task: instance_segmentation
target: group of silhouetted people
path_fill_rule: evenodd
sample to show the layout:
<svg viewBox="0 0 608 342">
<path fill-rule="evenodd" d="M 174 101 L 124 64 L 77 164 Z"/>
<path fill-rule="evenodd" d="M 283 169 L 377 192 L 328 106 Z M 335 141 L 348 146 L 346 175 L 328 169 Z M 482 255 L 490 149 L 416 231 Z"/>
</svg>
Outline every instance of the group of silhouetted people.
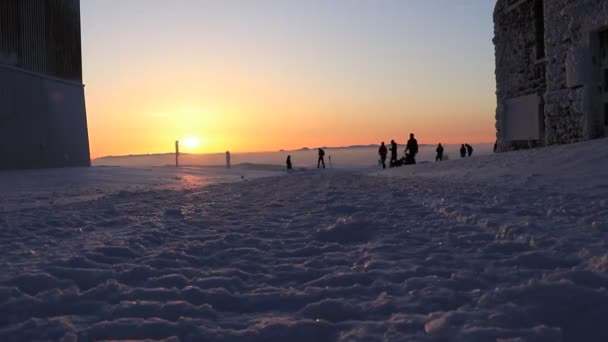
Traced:
<svg viewBox="0 0 608 342">
<path fill-rule="evenodd" d="M 471 145 L 467 144 L 463 144 L 462 146 L 461 144 L 460 152 L 461 158 L 465 158 L 468 154 L 468 157 L 471 157 L 473 153 L 473 148 Z"/>
<path fill-rule="evenodd" d="M 471 157 L 473 153 L 473 148 L 471 145 L 467 144 L 462 144 L 460 150 L 460 152 L 461 158 L 465 158 L 466 156 Z M 439 143 L 437 148 L 436 149 L 436 154 L 437 152 L 436 158 L 436 162 L 439 161 L 443 161 L 444 159 L 444 148 L 441 143 Z"/>
<path fill-rule="evenodd" d="M 463 144 L 462 146 L 461 144 L 460 152 L 461 158 L 465 158 L 467 155 L 471 157 L 473 153 L 473 148 L 471 145 L 467 144 Z M 436 150 L 437 155 L 436 156 L 436 162 L 439 161 L 443 161 L 444 159 L 444 148 L 440 142 Z"/>
<path fill-rule="evenodd" d="M 406 165 L 416 164 L 415 156 L 418 152 L 418 144 L 413 134 L 410 134 L 410 138 L 406 146 L 405 157 L 398 159 L 397 143 L 392 139 L 390 148 L 388 150 L 383 141 L 381 144 L 378 152 L 380 156 L 380 163 L 385 170 L 386 166 L 386 161 L 389 150 L 391 152 L 391 157 L 389 165 L 391 167 Z M 460 153 L 462 158 L 471 157 L 473 153 L 473 147 L 468 144 L 464 144 L 461 146 Z M 436 162 L 445 160 L 444 153 L 445 149 L 441 143 L 439 143 L 436 149 Z"/>
<path fill-rule="evenodd" d="M 398 158 L 398 143 L 391 139 L 390 147 L 388 149 L 384 142 L 382 142 L 379 148 L 378 153 L 380 157 L 379 163 L 385 170 L 387 166 L 386 162 L 389 151 L 390 153 L 389 167 L 397 167 L 405 165 L 411 165 L 416 164 L 416 156 L 419 151 L 418 143 L 413 133 L 411 133 L 405 149 L 405 154 L 403 158 Z M 468 144 L 462 144 L 460 150 L 460 154 L 462 158 L 471 157 L 473 153 L 473 147 Z M 324 157 L 325 157 L 325 152 L 322 148 L 318 148 L 318 157 L 317 168 L 326 168 Z M 436 149 L 436 162 L 444 160 L 444 148 L 440 142 Z M 290 154 L 288 155 L 286 161 L 287 170 L 291 170 L 293 167 Z M 329 160 L 331 165 L 331 156 Z"/>
<path fill-rule="evenodd" d="M 324 157 L 325 157 L 325 152 L 322 148 L 318 148 L 318 161 L 317 168 L 326 168 Z M 286 161 L 286 166 L 287 170 L 292 170 L 293 167 L 291 159 L 291 155 L 288 155 Z M 330 158 L 330 165 L 331 163 L 331 155 Z"/>
<path fill-rule="evenodd" d="M 396 167 L 404 165 L 409 165 L 416 164 L 415 158 L 418 153 L 419 149 L 417 141 L 412 133 L 407 143 L 405 151 L 405 157 L 398 159 L 398 145 L 395 140 L 391 140 L 390 150 L 391 154 L 390 162 L 389 163 L 389 167 Z M 380 158 L 380 163 L 385 170 L 386 168 L 386 161 L 388 154 L 389 150 L 383 141 L 378 151 Z"/>
<path fill-rule="evenodd" d="M 463 144 L 462 146 L 461 144 L 460 152 L 461 158 L 465 158 L 466 156 L 471 157 L 473 153 L 473 148 L 471 145 L 467 144 Z M 436 162 L 438 161 L 442 161 L 444 158 L 444 148 L 441 143 L 439 143 L 437 148 L 436 149 L 436 154 L 437 152 L 436 158 Z"/>
</svg>

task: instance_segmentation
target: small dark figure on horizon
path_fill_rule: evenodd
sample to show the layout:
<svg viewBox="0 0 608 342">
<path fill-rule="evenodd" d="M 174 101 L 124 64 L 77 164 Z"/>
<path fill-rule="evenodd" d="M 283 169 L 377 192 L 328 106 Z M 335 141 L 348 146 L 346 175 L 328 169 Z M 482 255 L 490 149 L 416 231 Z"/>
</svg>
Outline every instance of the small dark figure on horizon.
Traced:
<svg viewBox="0 0 608 342">
<path fill-rule="evenodd" d="M 318 151 L 318 164 L 317 168 L 321 168 L 320 167 L 322 163 L 323 168 L 326 169 L 324 160 L 325 152 L 322 148 L 319 148 Z"/>
<path fill-rule="evenodd" d="M 497 151 L 497 141 L 496 141 L 493 147 L 493 152 L 496 153 Z"/>
<path fill-rule="evenodd" d="M 443 159 L 444 148 L 443 147 L 441 143 L 439 143 L 437 148 L 436 150 L 437 154 L 436 158 L 436 162 L 438 161 L 442 161 Z"/>
<path fill-rule="evenodd" d="M 411 159 L 411 164 L 416 164 L 415 158 L 419 150 L 417 141 L 415 138 L 413 133 L 410 133 L 410 138 L 407 143 L 406 147 L 406 151 L 409 151 L 409 155 Z M 408 153 L 406 153 L 407 157 Z"/>
<path fill-rule="evenodd" d="M 394 167 L 396 165 L 398 152 L 397 149 L 398 149 L 397 144 L 394 140 L 391 140 L 391 145 L 390 149 L 391 155 L 390 163 L 390 167 Z"/>
<path fill-rule="evenodd" d="M 289 154 L 286 160 L 286 164 L 287 170 L 291 170 L 292 168 L 291 156 Z"/>
<path fill-rule="evenodd" d="M 473 153 L 473 147 L 471 145 L 467 144 L 465 144 L 466 149 L 467 151 L 468 157 L 471 157 Z"/>
<path fill-rule="evenodd" d="M 464 144 L 462 146 L 461 144 L 460 152 L 461 158 L 465 158 L 467 153 L 467 150 Z"/>
<path fill-rule="evenodd" d="M 387 147 L 386 147 L 384 142 L 381 142 L 381 145 L 378 152 L 380 156 L 381 164 L 384 170 L 385 168 L 386 170 L 386 162 L 388 151 Z"/>
</svg>

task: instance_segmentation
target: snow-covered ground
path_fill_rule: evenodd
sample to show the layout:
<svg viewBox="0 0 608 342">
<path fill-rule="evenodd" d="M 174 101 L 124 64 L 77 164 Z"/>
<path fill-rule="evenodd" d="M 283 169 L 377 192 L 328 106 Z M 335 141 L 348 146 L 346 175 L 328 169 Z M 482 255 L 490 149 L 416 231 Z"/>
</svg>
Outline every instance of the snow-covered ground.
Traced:
<svg viewBox="0 0 608 342">
<path fill-rule="evenodd" d="M 101 168 L 0 173 L 1 199 L 0 222 L 0 341 L 42 340 L 86 341 L 123 339 L 189 341 L 406 341 L 608 341 L 608 189 L 608 140 L 599 140 L 580 144 L 469 158 L 383 171 L 309 170 L 274 177 L 251 177 L 249 172 L 272 176 L 272 171 L 237 171 L 232 178 L 216 170 L 157 168 L 141 169 Z M 55 200 L 55 196 L 74 197 L 79 200 Z"/>
</svg>

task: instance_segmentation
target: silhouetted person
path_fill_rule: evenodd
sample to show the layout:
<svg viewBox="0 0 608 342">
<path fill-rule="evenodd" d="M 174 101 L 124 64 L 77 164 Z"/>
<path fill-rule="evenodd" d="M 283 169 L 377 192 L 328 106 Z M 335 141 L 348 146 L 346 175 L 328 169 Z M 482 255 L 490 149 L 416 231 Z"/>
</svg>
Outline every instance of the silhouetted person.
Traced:
<svg viewBox="0 0 608 342">
<path fill-rule="evenodd" d="M 407 143 L 406 150 L 407 151 L 409 151 L 409 155 L 411 159 L 411 164 L 415 164 L 415 158 L 418 152 L 418 145 L 417 141 L 414 137 L 414 133 L 410 133 L 410 138 Z"/>
<path fill-rule="evenodd" d="M 465 158 L 467 153 L 467 150 L 464 144 L 462 146 L 461 144 L 460 152 L 461 158 Z"/>
<path fill-rule="evenodd" d="M 436 162 L 438 161 L 442 161 L 443 159 L 444 148 L 443 147 L 441 143 L 439 143 L 437 148 L 436 150 L 437 154 L 436 158 Z"/>
<path fill-rule="evenodd" d="M 402 161 L 402 165 L 411 165 L 416 164 L 416 163 L 415 159 L 413 155 L 409 153 L 405 153 L 405 156 Z"/>
<path fill-rule="evenodd" d="M 226 151 L 226 166 L 229 170 L 231 167 L 231 155 L 229 151 Z"/>
<path fill-rule="evenodd" d="M 497 151 L 497 141 L 496 141 L 493 147 L 493 152 L 496 153 Z"/>
<path fill-rule="evenodd" d="M 391 144 L 390 153 L 391 151 L 390 167 L 394 167 L 395 166 L 397 161 L 397 157 L 398 153 L 397 152 L 398 147 L 397 144 L 394 140 L 391 140 Z"/>
<path fill-rule="evenodd" d="M 325 164 L 324 160 L 325 152 L 322 148 L 319 148 L 318 151 L 318 168 L 320 168 L 321 163 L 323 166 L 323 168 L 325 168 Z"/>
<path fill-rule="evenodd" d="M 471 157 L 473 153 L 473 147 L 471 145 L 467 144 L 465 144 L 466 149 L 467 151 L 468 157 Z"/>
<path fill-rule="evenodd" d="M 286 164 L 287 170 L 291 170 L 292 168 L 291 156 L 289 154 L 286 160 Z"/>
<path fill-rule="evenodd" d="M 386 162 L 388 151 L 388 150 L 386 147 L 384 142 L 382 142 L 378 152 L 380 156 L 381 162 L 383 169 L 386 169 Z"/>
</svg>

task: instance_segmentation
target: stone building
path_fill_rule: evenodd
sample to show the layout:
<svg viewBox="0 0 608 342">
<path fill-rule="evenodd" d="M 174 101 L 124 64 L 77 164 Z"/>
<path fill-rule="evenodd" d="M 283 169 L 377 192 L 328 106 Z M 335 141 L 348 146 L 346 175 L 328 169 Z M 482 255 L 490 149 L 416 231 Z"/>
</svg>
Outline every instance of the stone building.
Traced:
<svg viewBox="0 0 608 342">
<path fill-rule="evenodd" d="M 0 0 L 0 169 L 76 166 L 89 166 L 90 162 L 82 68 L 80 20 L 80 0 Z"/>
<path fill-rule="evenodd" d="M 497 96 L 496 126 L 498 147 L 501 151 L 545 145 L 569 143 L 608 136 L 608 0 L 498 0 L 494 11 Z"/>
</svg>

